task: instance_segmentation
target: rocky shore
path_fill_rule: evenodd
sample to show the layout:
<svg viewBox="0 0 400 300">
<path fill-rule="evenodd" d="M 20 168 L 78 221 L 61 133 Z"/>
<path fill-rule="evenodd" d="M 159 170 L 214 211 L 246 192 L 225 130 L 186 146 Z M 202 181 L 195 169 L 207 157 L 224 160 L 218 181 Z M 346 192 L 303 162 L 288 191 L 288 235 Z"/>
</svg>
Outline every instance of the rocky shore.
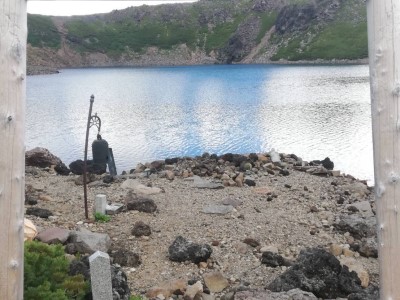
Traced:
<svg viewBox="0 0 400 300">
<path fill-rule="evenodd" d="M 107 174 L 91 175 L 88 192 L 91 220 L 85 220 L 82 181 L 81 176 L 73 173 L 56 157 L 42 149 L 26 152 L 26 215 L 40 230 L 39 239 L 48 242 L 60 241 L 66 245 L 66 253 L 91 253 L 90 242 L 85 249 L 76 241 L 84 235 L 92 234 L 104 240 L 102 246 L 125 273 L 131 294 L 139 294 L 151 299 L 343 299 L 378 299 L 378 267 L 375 225 L 375 208 L 373 189 L 364 182 L 339 172 L 328 158 L 320 161 L 306 162 L 295 155 L 274 152 L 248 155 L 226 154 L 221 156 L 205 154 L 200 157 L 173 158 L 138 165 L 129 172 L 113 177 Z M 109 222 L 102 223 L 92 218 L 94 201 L 97 194 L 105 194 L 109 203 L 120 203 L 125 209 L 111 217 Z M 63 231 L 64 237 L 54 238 L 55 227 Z M 52 240 L 47 233 L 52 230 Z M 113 299 L 128 299 L 123 296 Z"/>
</svg>

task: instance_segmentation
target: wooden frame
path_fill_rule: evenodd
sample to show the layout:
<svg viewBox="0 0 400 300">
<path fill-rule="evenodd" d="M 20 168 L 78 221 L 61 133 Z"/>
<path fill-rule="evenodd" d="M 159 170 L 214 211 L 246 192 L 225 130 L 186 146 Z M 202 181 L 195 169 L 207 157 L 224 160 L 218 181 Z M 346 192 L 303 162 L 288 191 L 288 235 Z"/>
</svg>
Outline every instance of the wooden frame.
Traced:
<svg viewBox="0 0 400 300">
<path fill-rule="evenodd" d="M 380 271 L 380 287 L 381 299 L 388 300 L 400 299 L 400 227 L 400 101 L 400 2 L 396 0 L 368 0 L 368 25 L 373 131 L 374 157 L 379 249 Z M 0 0 L 0 59 L 2 67 L 0 74 L 0 220 L 0 299 L 23 299 L 23 223 L 25 174 L 24 153 L 25 102 L 26 96 L 26 86 L 25 82 L 26 70 L 27 6 L 26 0 Z"/>
</svg>

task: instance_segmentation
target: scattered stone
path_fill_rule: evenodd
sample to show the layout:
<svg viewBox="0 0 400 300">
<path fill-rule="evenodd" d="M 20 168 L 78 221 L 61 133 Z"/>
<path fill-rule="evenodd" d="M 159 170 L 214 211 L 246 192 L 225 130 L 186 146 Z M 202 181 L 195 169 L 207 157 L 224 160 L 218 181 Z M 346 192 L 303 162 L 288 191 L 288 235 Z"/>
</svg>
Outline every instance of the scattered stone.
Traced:
<svg viewBox="0 0 400 300">
<path fill-rule="evenodd" d="M 203 286 L 201 282 L 199 281 L 198 280 L 195 284 L 187 286 L 187 288 L 184 295 L 184 299 L 190 298 L 188 299 L 193 299 L 198 295 L 200 296 L 203 292 Z"/>
<path fill-rule="evenodd" d="M 30 195 L 29 195 L 25 193 L 25 205 L 37 205 L 38 201 L 34 196 Z"/>
<path fill-rule="evenodd" d="M 114 176 L 110 175 L 105 175 L 103 178 L 103 183 L 109 184 L 113 182 L 114 180 Z"/>
<path fill-rule="evenodd" d="M 289 170 L 285 169 L 283 169 L 279 171 L 279 175 L 280 174 L 284 176 L 289 176 L 290 174 Z"/>
<path fill-rule="evenodd" d="M 331 244 L 329 249 L 331 254 L 335 256 L 340 256 L 343 252 L 343 246 L 341 245 L 335 244 Z"/>
<path fill-rule="evenodd" d="M 222 291 L 229 286 L 229 283 L 227 279 L 220 272 L 216 271 L 216 272 L 207 273 L 203 275 L 203 278 L 206 286 L 207 286 L 211 293 L 218 293 Z"/>
<path fill-rule="evenodd" d="M 127 179 L 121 184 L 121 188 L 127 189 L 131 189 L 133 192 L 144 195 L 152 195 L 159 194 L 163 191 L 159 188 L 155 187 L 149 187 L 144 185 L 140 183 L 136 180 L 132 179 Z"/>
<path fill-rule="evenodd" d="M 290 184 L 285 184 L 284 186 L 289 189 L 293 186 Z"/>
<path fill-rule="evenodd" d="M 273 292 L 266 290 L 258 290 L 240 291 L 235 294 L 235 300 L 318 300 L 318 298 L 313 294 L 309 292 L 303 291 L 299 289 L 294 289 L 284 292 Z"/>
<path fill-rule="evenodd" d="M 117 203 L 113 203 L 109 205 L 106 205 L 106 214 L 109 215 L 114 215 L 121 212 L 123 210 L 124 206 L 123 204 Z"/>
<path fill-rule="evenodd" d="M 196 264 L 201 263 L 199 262 L 206 261 L 210 257 L 212 253 L 212 249 L 210 245 L 204 244 L 203 245 L 197 244 L 187 240 L 181 236 L 178 236 L 175 240 L 170 246 L 168 250 L 170 260 L 180 262 L 191 261 Z"/>
<path fill-rule="evenodd" d="M 257 240 L 253 238 L 249 237 L 247 239 L 246 237 L 243 241 L 243 243 L 244 243 L 251 246 L 251 247 L 255 247 L 253 248 L 260 246 L 260 242 Z"/>
<path fill-rule="evenodd" d="M 222 201 L 223 206 L 224 205 L 229 206 L 233 206 L 235 208 L 241 205 L 242 205 L 243 202 L 240 200 L 231 198 L 227 198 Z"/>
<path fill-rule="evenodd" d="M 249 176 L 246 176 L 244 179 L 244 183 L 249 186 L 256 186 L 256 182 L 254 178 Z"/>
<path fill-rule="evenodd" d="M 157 296 L 161 295 L 166 299 L 167 299 L 172 296 L 172 295 L 178 291 L 182 296 L 187 287 L 187 281 L 182 279 L 177 279 L 179 280 L 175 280 L 161 283 L 159 286 L 151 288 L 148 292 L 147 290 L 146 297 L 149 299 L 153 299 L 157 298 Z"/>
<path fill-rule="evenodd" d="M 370 204 L 369 201 L 363 201 L 361 202 L 357 202 L 347 205 L 346 208 L 350 211 L 358 212 L 364 217 L 373 217 L 374 215 Z"/>
<path fill-rule="evenodd" d="M 26 152 L 25 155 L 25 165 L 28 166 L 33 166 L 43 168 L 49 167 L 53 165 L 57 165 L 62 163 L 61 159 L 52 154 L 49 150 L 44 148 L 37 147 Z"/>
<path fill-rule="evenodd" d="M 37 207 L 28 207 L 26 210 L 26 215 L 31 215 L 46 219 L 53 215 L 54 214 L 50 211 L 49 210 Z"/>
<path fill-rule="evenodd" d="M 198 176 L 193 176 L 194 180 L 194 187 L 201 189 L 223 189 L 224 187 L 222 184 L 211 182 L 207 180 L 203 179 Z"/>
<path fill-rule="evenodd" d="M 358 250 L 361 256 L 368 257 L 378 258 L 378 249 L 377 242 L 375 238 L 364 238 L 361 240 L 361 244 Z"/>
<path fill-rule="evenodd" d="M 324 250 L 315 248 L 311 249 L 302 250 L 295 264 L 289 269 L 267 286 L 267 289 L 275 292 L 288 291 L 295 288 L 299 288 L 313 293 L 315 296 L 326 299 L 334 299 L 340 297 L 347 297 L 349 294 L 361 291 L 361 282 L 356 273 L 351 271 L 345 266 L 341 266 L 339 261 L 332 255 Z"/>
<path fill-rule="evenodd" d="M 261 263 L 265 264 L 269 267 L 273 267 L 273 268 L 281 266 L 289 266 L 293 265 L 293 263 L 280 255 L 278 253 L 267 251 L 266 251 L 262 253 L 261 262 Z"/>
<path fill-rule="evenodd" d="M 277 163 L 281 162 L 280 154 L 273 149 L 267 154 L 270 156 L 271 160 L 273 163 Z"/>
<path fill-rule="evenodd" d="M 94 164 L 92 160 L 88 160 L 87 163 L 87 171 L 88 173 L 100 175 L 106 173 L 106 164 Z M 84 167 L 84 161 L 80 160 L 77 160 L 69 164 L 70 171 L 74 174 L 78 175 L 82 175 L 84 172 L 83 173 Z"/>
<path fill-rule="evenodd" d="M 211 206 L 204 207 L 202 211 L 203 213 L 210 214 L 217 214 L 224 215 L 229 213 L 233 211 L 234 207 L 230 205 L 209 205 Z"/>
<path fill-rule="evenodd" d="M 96 177 L 95 174 L 89 173 L 87 173 L 86 179 L 86 183 L 89 184 L 96 181 Z M 76 185 L 83 185 L 83 175 L 80 175 L 80 176 L 76 178 L 74 182 L 75 182 Z"/>
<path fill-rule="evenodd" d="M 48 244 L 64 244 L 68 239 L 70 234 L 70 230 L 68 230 L 61 228 L 49 228 L 42 231 L 37 235 L 36 239 L 37 239 L 42 242 Z"/>
<path fill-rule="evenodd" d="M 133 230 L 132 228 L 131 234 L 137 237 L 146 236 L 150 236 L 151 234 L 151 230 L 150 226 L 141 221 L 137 221 L 134 225 Z"/>
<path fill-rule="evenodd" d="M 235 181 L 236 185 L 239 187 L 243 187 L 244 181 L 244 175 L 243 173 L 239 173 L 236 177 L 234 181 Z"/>
<path fill-rule="evenodd" d="M 166 172 L 165 170 L 165 175 L 167 179 L 171 181 L 175 179 L 175 173 L 173 171 L 167 170 Z"/>
<path fill-rule="evenodd" d="M 48 195 L 41 194 L 40 196 L 39 194 L 39 200 L 51 202 L 53 201 L 52 197 L 51 197 Z"/>
<path fill-rule="evenodd" d="M 125 199 L 126 206 L 127 210 L 136 210 L 141 212 L 152 213 L 156 211 L 157 210 L 157 206 L 154 201 L 154 200 L 148 198 L 144 198 L 139 196 L 132 191 L 129 191 Z"/>
<path fill-rule="evenodd" d="M 119 249 L 111 253 L 111 257 L 113 258 L 113 263 L 116 264 L 120 265 L 124 267 L 137 267 L 141 264 L 141 260 L 139 254 L 133 252 L 128 250 L 123 249 Z"/>
</svg>

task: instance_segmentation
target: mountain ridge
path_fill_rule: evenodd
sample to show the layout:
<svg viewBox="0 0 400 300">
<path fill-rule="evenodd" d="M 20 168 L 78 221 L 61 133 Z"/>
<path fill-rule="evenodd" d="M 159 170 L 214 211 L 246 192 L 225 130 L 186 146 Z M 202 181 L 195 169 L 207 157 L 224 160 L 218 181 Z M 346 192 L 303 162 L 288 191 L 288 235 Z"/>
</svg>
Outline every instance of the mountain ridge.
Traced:
<svg viewBox="0 0 400 300">
<path fill-rule="evenodd" d="M 160 66 L 204 64 L 310 62 L 365 61 L 367 53 L 366 10 L 365 0 L 228 0 L 201 0 L 196 3 L 133 7 L 108 13 L 85 16 L 61 17 L 53 17 L 37 15 L 28 15 L 28 74 L 34 74 L 54 71 L 60 68 L 79 67 L 136 66 Z"/>
</svg>

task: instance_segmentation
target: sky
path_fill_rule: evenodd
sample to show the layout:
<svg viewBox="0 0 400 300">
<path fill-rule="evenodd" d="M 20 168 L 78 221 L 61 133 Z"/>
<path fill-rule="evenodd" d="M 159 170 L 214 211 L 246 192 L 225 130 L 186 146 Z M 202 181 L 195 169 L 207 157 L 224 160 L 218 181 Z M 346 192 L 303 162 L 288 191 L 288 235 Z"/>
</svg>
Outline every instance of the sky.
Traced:
<svg viewBox="0 0 400 300">
<path fill-rule="evenodd" d="M 149 5 L 156 5 L 166 3 L 185 3 L 194 2 L 197 0 L 167 0 L 159 1 L 155 0 L 143 1 L 92 1 L 81 1 L 77 0 L 71 1 L 56 1 L 48 0 L 46 1 L 28 1 L 28 13 L 35 14 L 61 16 L 82 15 L 86 15 L 98 13 L 106 13 L 116 9 L 121 9 L 132 6 L 139 6 L 144 4 Z"/>
</svg>

